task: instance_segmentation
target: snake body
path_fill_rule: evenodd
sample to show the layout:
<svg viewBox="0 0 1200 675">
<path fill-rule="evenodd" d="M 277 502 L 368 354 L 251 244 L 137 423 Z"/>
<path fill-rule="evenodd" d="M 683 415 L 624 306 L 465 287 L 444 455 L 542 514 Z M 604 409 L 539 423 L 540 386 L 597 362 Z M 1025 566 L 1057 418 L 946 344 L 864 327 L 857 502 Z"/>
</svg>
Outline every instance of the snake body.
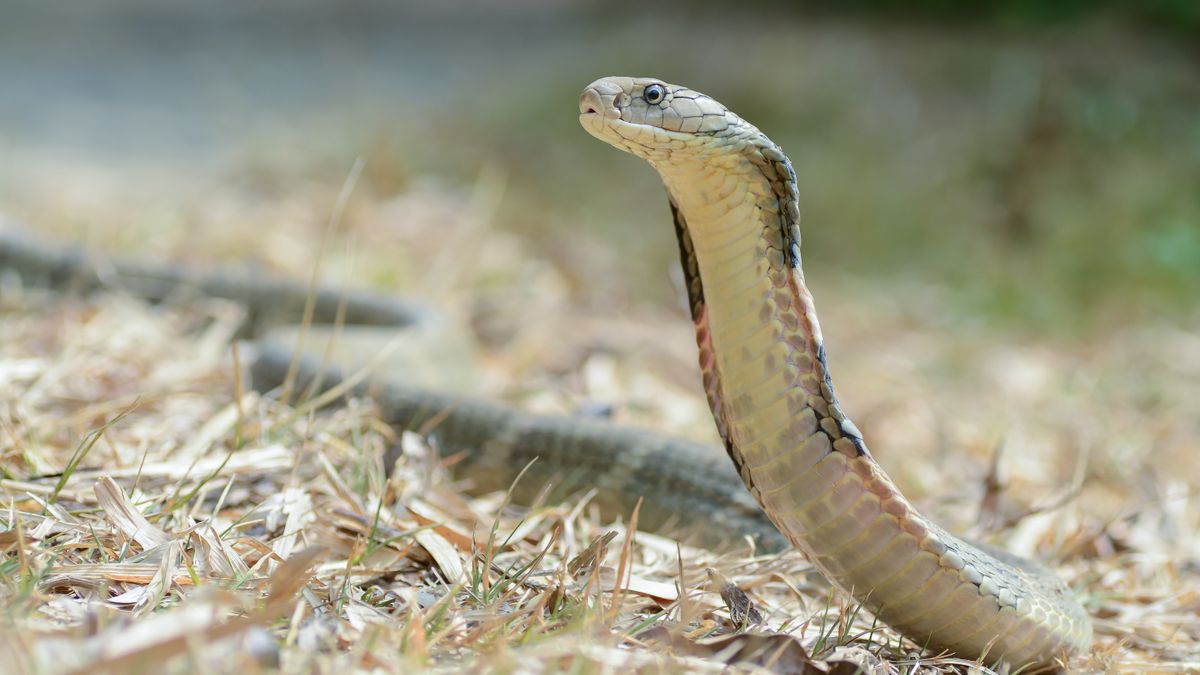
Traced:
<svg viewBox="0 0 1200 675">
<path fill-rule="evenodd" d="M 705 94 L 650 78 L 608 77 L 589 84 L 580 97 L 580 122 L 588 132 L 613 146 L 647 160 L 660 175 L 670 198 L 695 328 L 704 387 L 719 432 L 743 482 L 778 529 L 832 581 L 918 644 L 1014 666 L 1052 666 L 1057 660 L 1090 647 L 1092 636 L 1091 619 L 1054 573 L 1031 561 L 961 541 L 918 513 L 872 457 L 859 431 L 838 405 L 812 297 L 801 266 L 798 194 L 794 169 L 779 147 L 757 129 Z"/>
</svg>

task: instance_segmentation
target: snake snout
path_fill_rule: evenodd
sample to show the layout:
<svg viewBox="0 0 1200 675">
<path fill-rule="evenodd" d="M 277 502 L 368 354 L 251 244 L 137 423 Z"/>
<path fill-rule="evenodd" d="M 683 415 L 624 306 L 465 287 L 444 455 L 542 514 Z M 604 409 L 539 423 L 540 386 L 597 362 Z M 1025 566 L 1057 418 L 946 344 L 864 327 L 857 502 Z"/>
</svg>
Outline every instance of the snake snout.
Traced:
<svg viewBox="0 0 1200 675">
<path fill-rule="evenodd" d="M 584 90 L 579 99 L 579 109 L 581 115 L 594 114 L 598 114 L 606 118 L 620 118 L 620 113 L 613 105 L 613 96 L 606 97 L 597 89 L 591 86 Z"/>
</svg>

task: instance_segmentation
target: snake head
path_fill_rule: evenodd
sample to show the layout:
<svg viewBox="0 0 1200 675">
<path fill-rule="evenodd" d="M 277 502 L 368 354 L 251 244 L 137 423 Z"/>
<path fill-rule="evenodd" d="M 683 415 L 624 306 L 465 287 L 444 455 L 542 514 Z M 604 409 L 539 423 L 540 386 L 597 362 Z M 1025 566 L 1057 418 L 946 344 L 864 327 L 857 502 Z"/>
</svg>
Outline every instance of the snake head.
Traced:
<svg viewBox="0 0 1200 675">
<path fill-rule="evenodd" d="M 739 128 L 748 125 L 713 98 L 685 87 L 670 84 L 654 78 L 604 77 L 585 87 L 579 99 L 580 122 L 589 133 L 618 148 L 652 161 L 692 151 L 702 155 L 704 148 L 714 145 L 706 141 L 714 137 L 722 137 Z"/>
</svg>

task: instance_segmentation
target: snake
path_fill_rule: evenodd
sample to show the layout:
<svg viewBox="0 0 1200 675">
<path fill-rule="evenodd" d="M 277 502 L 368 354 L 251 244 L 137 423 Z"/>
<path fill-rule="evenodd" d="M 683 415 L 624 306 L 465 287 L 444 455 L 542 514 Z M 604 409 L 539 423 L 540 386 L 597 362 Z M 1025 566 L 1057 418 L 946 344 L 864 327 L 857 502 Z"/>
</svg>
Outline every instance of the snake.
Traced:
<svg viewBox="0 0 1200 675">
<path fill-rule="evenodd" d="M 801 265 L 798 190 L 794 170 L 778 145 L 708 95 L 650 78 L 608 77 L 588 85 L 579 98 L 579 122 L 595 137 L 648 161 L 660 174 L 668 194 L 698 347 L 701 381 L 725 450 L 659 432 L 621 425 L 596 414 L 541 415 L 420 380 L 411 361 L 344 390 L 344 396 L 370 395 L 384 420 L 399 429 L 420 431 L 441 455 L 456 458 L 455 471 L 476 492 L 510 490 L 515 504 L 536 501 L 552 483 L 561 496 L 584 490 L 604 514 L 627 514 L 640 501 L 639 527 L 695 537 L 704 545 L 725 545 L 747 538 L 767 552 L 796 546 L 828 580 L 920 647 L 1017 667 L 1053 667 L 1091 645 L 1091 619 L 1069 590 L 1048 568 L 993 547 L 959 540 L 917 512 L 870 454 L 860 432 L 843 412 L 835 395 L 819 325 Z M 8 295 L 39 289 L 82 295 L 117 292 L 156 303 L 180 303 L 196 297 L 228 299 L 244 314 L 237 335 L 249 348 L 249 378 L 254 388 L 268 393 L 291 381 L 297 390 L 329 390 L 353 376 L 351 370 L 273 332 L 273 328 L 303 324 L 336 327 L 341 334 L 425 334 L 438 343 L 448 330 L 438 311 L 417 300 L 372 292 L 316 287 L 231 269 L 192 270 L 180 265 L 100 257 L 73 246 L 42 242 L 19 228 L 0 222 L 0 312 Z"/>
<path fill-rule="evenodd" d="M 970 543 L 954 536 L 918 512 L 872 456 L 861 433 L 838 403 L 813 299 L 802 268 L 799 196 L 795 170 L 782 149 L 761 131 L 706 94 L 651 78 L 605 77 L 585 87 L 579 99 L 580 123 L 588 133 L 616 148 L 647 161 L 658 173 L 668 193 L 695 332 L 703 385 L 719 433 L 743 483 L 775 526 L 834 584 L 917 644 L 971 658 L 1006 663 L 1013 667 L 1052 667 L 1091 647 L 1091 618 L 1070 590 L 1049 568 L 995 548 Z"/>
</svg>

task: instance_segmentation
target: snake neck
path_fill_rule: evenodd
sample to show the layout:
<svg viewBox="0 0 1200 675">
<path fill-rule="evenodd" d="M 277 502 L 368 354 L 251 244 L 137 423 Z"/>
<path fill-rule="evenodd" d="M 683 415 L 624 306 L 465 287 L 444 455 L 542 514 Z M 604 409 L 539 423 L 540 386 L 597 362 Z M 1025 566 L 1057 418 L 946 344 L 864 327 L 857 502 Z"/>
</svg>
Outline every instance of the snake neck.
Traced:
<svg viewBox="0 0 1200 675">
<path fill-rule="evenodd" d="M 661 172 L 682 221 L 680 236 L 688 236 L 693 254 L 702 294 L 697 322 L 697 340 L 706 359 L 701 365 L 707 375 L 704 387 L 720 401 L 727 440 L 744 456 L 783 449 L 795 441 L 804 428 L 778 428 L 782 421 L 812 416 L 838 449 L 853 457 L 867 454 L 860 435 L 841 411 L 833 389 L 813 298 L 806 286 L 800 261 L 794 176 L 785 158 L 770 177 L 762 170 L 760 153 L 676 166 Z"/>
<path fill-rule="evenodd" d="M 744 482 L 770 515 L 795 507 L 799 498 L 783 478 L 808 475 L 829 453 L 841 453 L 848 462 L 861 465 L 874 480 L 874 490 L 882 498 L 904 499 L 871 457 L 860 433 L 840 408 L 832 385 L 813 297 L 805 285 L 799 250 L 798 211 L 794 171 L 775 145 L 749 145 L 746 151 L 700 162 L 675 163 L 658 167 L 675 206 L 681 246 L 688 280 L 705 389 L 720 432 Z M 806 549 L 805 532 L 776 523 L 794 542 Z"/>
</svg>

